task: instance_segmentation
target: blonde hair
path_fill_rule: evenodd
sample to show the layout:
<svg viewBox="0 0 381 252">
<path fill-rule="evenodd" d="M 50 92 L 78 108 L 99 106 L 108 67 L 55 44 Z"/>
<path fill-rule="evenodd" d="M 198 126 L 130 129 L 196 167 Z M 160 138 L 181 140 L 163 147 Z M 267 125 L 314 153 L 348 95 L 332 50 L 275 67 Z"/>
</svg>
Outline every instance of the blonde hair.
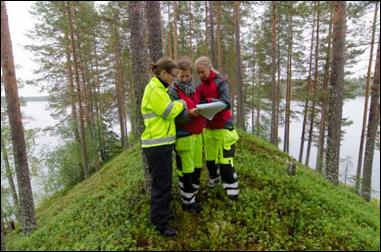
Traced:
<svg viewBox="0 0 381 252">
<path fill-rule="evenodd" d="M 215 69 L 214 69 L 211 61 L 208 57 L 204 56 L 200 56 L 202 57 L 199 57 L 195 62 L 196 67 L 198 65 L 204 65 L 210 67 L 212 71 L 213 71 L 218 74 L 221 74 Z"/>
<path fill-rule="evenodd" d="M 162 70 L 167 70 L 165 71 L 169 73 L 173 70 L 171 69 L 177 69 L 177 66 L 175 62 L 171 58 L 165 57 L 164 58 L 160 58 L 156 63 L 152 63 L 150 67 L 151 74 L 152 73 L 158 76 L 159 76 Z"/>
</svg>

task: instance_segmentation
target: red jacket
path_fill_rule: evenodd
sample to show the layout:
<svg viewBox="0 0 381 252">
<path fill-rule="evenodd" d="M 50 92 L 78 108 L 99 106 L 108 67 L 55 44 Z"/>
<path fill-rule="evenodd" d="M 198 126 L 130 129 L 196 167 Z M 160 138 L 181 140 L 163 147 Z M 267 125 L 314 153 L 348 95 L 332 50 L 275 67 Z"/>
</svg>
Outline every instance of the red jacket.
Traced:
<svg viewBox="0 0 381 252">
<path fill-rule="evenodd" d="M 206 128 L 211 129 L 233 128 L 233 123 L 232 112 L 230 108 L 231 104 L 228 89 L 226 80 L 219 75 L 212 71 L 211 70 L 209 78 L 205 82 L 201 82 L 197 89 L 199 90 L 201 96 L 201 100 L 209 102 L 219 100 L 227 104 L 227 108 L 223 110 L 216 114 L 214 118 L 210 121 L 206 119 Z"/>
<path fill-rule="evenodd" d="M 196 116 L 198 117 L 191 118 L 191 121 L 180 126 L 184 129 L 184 130 L 193 134 L 198 134 L 202 133 L 203 129 L 205 126 L 205 119 L 201 116 Z M 189 96 L 187 96 L 175 83 L 175 88 L 177 92 L 179 99 L 186 101 L 188 111 L 189 110 L 195 108 L 197 104 L 199 104 L 201 99 L 200 98 L 200 94 L 198 90 L 196 89 L 193 95 Z"/>
</svg>

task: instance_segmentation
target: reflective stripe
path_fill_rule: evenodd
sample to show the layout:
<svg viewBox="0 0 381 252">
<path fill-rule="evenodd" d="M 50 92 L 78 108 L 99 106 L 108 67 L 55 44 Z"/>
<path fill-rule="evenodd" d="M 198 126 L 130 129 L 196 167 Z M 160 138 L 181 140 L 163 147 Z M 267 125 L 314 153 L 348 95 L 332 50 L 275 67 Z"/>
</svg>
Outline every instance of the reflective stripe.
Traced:
<svg viewBox="0 0 381 252">
<path fill-rule="evenodd" d="M 219 181 L 219 177 L 217 177 L 213 179 L 209 178 L 209 183 L 214 183 Z"/>
<path fill-rule="evenodd" d="M 183 184 L 180 180 L 178 183 L 180 187 L 180 188 L 184 188 Z"/>
<path fill-rule="evenodd" d="M 195 203 L 195 197 L 194 197 L 189 201 L 183 199 L 183 204 L 188 205 Z"/>
<path fill-rule="evenodd" d="M 191 198 L 194 197 L 194 193 L 187 193 L 180 189 L 180 194 L 185 197 L 187 198 Z"/>
<path fill-rule="evenodd" d="M 176 137 L 177 136 L 172 136 L 172 137 L 156 139 L 141 140 L 142 145 L 151 145 L 165 143 L 173 141 L 175 141 Z"/>
<path fill-rule="evenodd" d="M 195 189 L 199 189 L 197 188 L 201 187 L 197 184 L 192 183 L 192 185 Z"/>
<path fill-rule="evenodd" d="M 162 118 L 166 118 L 170 113 L 174 105 L 172 102 L 167 106 L 167 107 L 163 113 L 162 116 Z"/>
<path fill-rule="evenodd" d="M 236 179 L 238 178 L 236 171 L 233 175 L 233 178 Z"/>
<path fill-rule="evenodd" d="M 229 183 L 224 183 L 222 184 L 224 189 L 227 188 L 238 188 L 238 182 L 234 182 L 236 183 L 227 184 Z"/>
<path fill-rule="evenodd" d="M 231 196 L 229 195 L 238 195 L 239 193 L 239 189 L 227 189 L 227 191 L 226 189 L 227 195 Z"/>
<path fill-rule="evenodd" d="M 143 114 L 143 119 L 148 119 L 152 118 L 157 117 L 157 114 L 155 113 L 151 113 L 147 114 Z"/>
</svg>

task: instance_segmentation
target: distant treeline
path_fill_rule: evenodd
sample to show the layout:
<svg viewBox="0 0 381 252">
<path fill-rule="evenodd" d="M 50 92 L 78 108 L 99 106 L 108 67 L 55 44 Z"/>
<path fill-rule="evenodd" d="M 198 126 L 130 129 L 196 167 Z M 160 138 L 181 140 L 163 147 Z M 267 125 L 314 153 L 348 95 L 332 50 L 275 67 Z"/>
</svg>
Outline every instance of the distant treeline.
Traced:
<svg viewBox="0 0 381 252">
<path fill-rule="evenodd" d="M 41 96 L 29 97 L 25 97 L 21 96 L 20 98 L 20 102 L 21 104 L 25 104 L 27 102 L 37 102 L 48 101 L 48 96 Z M 6 104 L 6 98 L 3 96 L 1 96 L 1 104 Z"/>
</svg>

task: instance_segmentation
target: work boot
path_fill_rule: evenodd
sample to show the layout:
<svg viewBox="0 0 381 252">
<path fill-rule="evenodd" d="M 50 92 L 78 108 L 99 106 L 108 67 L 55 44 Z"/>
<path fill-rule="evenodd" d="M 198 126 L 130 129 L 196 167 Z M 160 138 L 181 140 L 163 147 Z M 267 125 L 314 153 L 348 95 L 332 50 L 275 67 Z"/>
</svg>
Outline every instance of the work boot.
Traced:
<svg viewBox="0 0 381 252">
<path fill-rule="evenodd" d="M 166 228 L 160 229 L 159 230 L 160 234 L 167 237 L 174 236 L 178 233 L 177 232 L 174 228 L 167 226 Z"/>
<path fill-rule="evenodd" d="M 185 212 L 186 211 L 193 213 L 197 213 L 201 212 L 202 208 L 200 204 L 196 203 L 193 203 L 188 205 L 184 204 L 183 203 L 182 208 Z"/>
</svg>

